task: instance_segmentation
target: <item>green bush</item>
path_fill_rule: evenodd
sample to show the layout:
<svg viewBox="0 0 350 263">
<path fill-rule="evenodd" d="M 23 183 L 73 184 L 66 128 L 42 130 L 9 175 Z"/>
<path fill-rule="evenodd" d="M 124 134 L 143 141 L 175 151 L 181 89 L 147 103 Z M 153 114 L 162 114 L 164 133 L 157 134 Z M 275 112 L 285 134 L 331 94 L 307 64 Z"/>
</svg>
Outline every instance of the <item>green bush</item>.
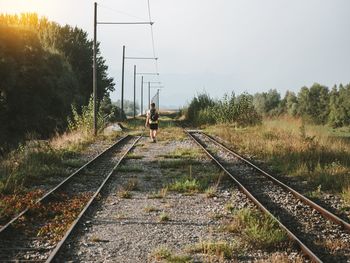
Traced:
<svg viewBox="0 0 350 263">
<path fill-rule="evenodd" d="M 255 109 L 253 103 L 253 97 L 250 95 L 245 93 L 237 97 L 232 92 L 231 96 L 226 94 L 221 100 L 215 101 L 210 98 L 207 94 L 202 94 L 192 100 L 187 109 L 186 113 L 187 120 L 196 125 L 208 124 L 225 123 L 233 124 L 237 126 L 244 126 L 255 125 L 260 124 L 262 119 Z"/>
<path fill-rule="evenodd" d="M 93 113 L 93 98 L 91 97 L 87 106 L 82 106 L 81 113 L 79 113 L 77 109 L 73 104 L 72 107 L 72 117 L 68 117 L 68 127 L 69 131 L 72 131 L 79 130 L 86 133 L 91 133 L 94 127 L 92 126 L 94 125 L 93 120 L 94 122 Z M 106 120 L 100 107 L 97 112 L 97 129 L 99 130 L 105 127 L 106 121 Z"/>
<path fill-rule="evenodd" d="M 193 98 L 188 107 L 186 111 L 186 119 L 196 124 L 200 124 L 198 119 L 199 113 L 202 110 L 208 109 L 214 106 L 215 104 L 214 100 L 210 98 L 208 94 L 204 93 L 199 95 L 198 96 Z"/>
</svg>

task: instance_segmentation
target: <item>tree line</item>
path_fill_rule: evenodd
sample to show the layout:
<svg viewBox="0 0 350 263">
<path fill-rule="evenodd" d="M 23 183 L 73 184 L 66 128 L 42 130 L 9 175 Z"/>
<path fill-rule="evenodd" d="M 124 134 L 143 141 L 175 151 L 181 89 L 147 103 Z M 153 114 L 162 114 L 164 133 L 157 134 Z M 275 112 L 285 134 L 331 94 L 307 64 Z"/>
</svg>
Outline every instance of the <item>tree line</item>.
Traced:
<svg viewBox="0 0 350 263">
<path fill-rule="evenodd" d="M 257 93 L 253 95 L 246 93 L 237 96 L 233 93 L 230 95 L 226 95 L 221 99 L 213 99 L 207 94 L 200 94 L 193 99 L 183 111 L 188 120 L 198 125 L 203 124 L 228 123 L 235 124 L 239 126 L 255 125 L 261 123 L 262 117 L 270 117 L 282 115 L 289 115 L 295 117 L 300 117 L 310 123 L 324 125 L 328 125 L 334 128 L 346 126 L 350 126 L 350 84 L 344 85 L 334 85 L 331 90 L 326 86 L 316 83 L 309 87 L 303 86 L 298 93 L 287 91 L 284 97 L 275 89 L 272 89 L 267 92 Z"/>
<path fill-rule="evenodd" d="M 303 86 L 298 93 L 287 91 L 284 98 L 274 89 L 261 93 L 256 93 L 253 97 L 253 103 L 258 113 L 263 116 L 275 116 L 285 114 L 292 116 L 302 117 L 307 121 L 315 124 L 328 125 L 335 128 L 350 125 L 350 84 L 344 85 L 341 84 L 335 85 L 330 89 L 326 86 L 316 83 L 309 87 Z"/>
<path fill-rule="evenodd" d="M 93 42 L 88 37 L 88 33 L 79 28 L 67 25 L 62 26 L 45 18 L 40 18 L 35 14 L 7 15 L 3 13 L 0 17 L 0 145 L 0 153 L 27 137 L 46 138 L 55 132 L 64 131 L 68 124 L 67 117 L 72 114 L 72 104 L 79 111 L 81 107 L 88 104 L 92 91 L 92 74 Z M 115 89 L 114 79 L 107 76 L 107 64 L 97 48 L 97 71 L 98 101 L 104 100 L 104 109 L 117 111 L 116 107 L 108 106 L 109 93 Z M 112 112 L 104 112 L 108 115 Z"/>
</svg>

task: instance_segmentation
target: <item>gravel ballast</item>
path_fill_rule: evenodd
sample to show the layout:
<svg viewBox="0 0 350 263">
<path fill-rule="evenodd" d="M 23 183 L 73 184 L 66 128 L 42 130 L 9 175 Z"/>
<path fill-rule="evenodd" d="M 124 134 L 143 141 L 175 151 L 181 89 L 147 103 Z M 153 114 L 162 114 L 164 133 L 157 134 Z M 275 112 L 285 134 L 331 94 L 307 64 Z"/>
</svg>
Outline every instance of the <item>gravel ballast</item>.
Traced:
<svg viewBox="0 0 350 263">
<path fill-rule="evenodd" d="M 199 147 L 188 139 L 179 141 L 150 143 L 148 138 L 142 138 L 134 149 L 130 158 L 126 160 L 113 177 L 99 202 L 88 216 L 84 217 L 82 223 L 60 254 L 59 260 L 78 262 L 167 262 L 155 253 L 161 248 L 165 248 L 175 255 L 187 255 L 191 262 L 253 262 L 257 260 L 263 261 L 276 253 L 282 254 L 292 262 L 296 258 L 300 258 L 299 254 L 295 249 L 288 247 L 266 251 L 249 246 L 239 251 L 232 251 L 232 256 L 224 258 L 219 256 L 200 253 L 190 253 L 191 248 L 201 242 L 225 242 L 229 244 L 241 242 L 240 233 L 230 233 L 222 230 L 222 225 L 230 218 L 230 214 L 225 207 L 229 204 L 235 209 L 255 207 L 227 178 L 220 181 L 215 196 L 209 199 L 203 191 L 188 194 L 165 190 L 165 186 L 171 184 L 181 176 L 191 174 L 194 178 L 202 173 L 209 171 L 220 173 L 205 155 L 199 155 L 190 161 L 184 158 L 171 158 L 171 153 L 178 149 L 185 149 L 192 150 Z M 124 196 L 120 194 L 132 182 L 137 185 Z M 167 167 L 173 161 L 179 164 Z"/>
</svg>

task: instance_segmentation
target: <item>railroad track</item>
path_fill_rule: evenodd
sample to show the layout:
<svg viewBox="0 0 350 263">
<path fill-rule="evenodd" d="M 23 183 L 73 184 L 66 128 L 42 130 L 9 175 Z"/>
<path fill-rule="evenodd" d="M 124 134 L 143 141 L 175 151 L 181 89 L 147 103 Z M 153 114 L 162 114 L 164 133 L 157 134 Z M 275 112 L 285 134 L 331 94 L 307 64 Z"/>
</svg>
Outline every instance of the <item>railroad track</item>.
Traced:
<svg viewBox="0 0 350 263">
<path fill-rule="evenodd" d="M 74 229 L 78 224 L 79 221 L 91 205 L 99 196 L 101 191 L 117 167 L 128 153 L 135 145 L 141 137 L 135 137 L 127 135 L 119 140 L 110 147 L 80 168 L 51 190 L 30 207 L 23 211 L 0 229 L 0 262 L 50 262 L 54 260 L 58 252 Z"/>
<path fill-rule="evenodd" d="M 231 177 L 242 191 L 264 212 L 272 216 L 287 233 L 290 239 L 294 241 L 311 261 L 316 262 L 350 262 L 350 224 L 318 205 L 288 186 L 278 180 L 274 177 L 235 152 L 231 150 L 214 138 L 199 131 L 193 131 L 187 130 L 186 133 L 205 151 L 207 155 Z"/>
</svg>

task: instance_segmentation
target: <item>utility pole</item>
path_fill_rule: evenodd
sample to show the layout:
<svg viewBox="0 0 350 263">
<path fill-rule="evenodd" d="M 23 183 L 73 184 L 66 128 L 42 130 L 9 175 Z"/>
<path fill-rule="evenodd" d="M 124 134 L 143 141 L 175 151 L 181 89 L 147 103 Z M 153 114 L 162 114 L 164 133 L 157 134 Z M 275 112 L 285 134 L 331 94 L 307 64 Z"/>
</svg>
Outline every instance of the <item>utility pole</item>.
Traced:
<svg viewBox="0 0 350 263">
<path fill-rule="evenodd" d="M 96 48 L 96 44 L 97 38 L 96 34 L 97 30 L 97 25 L 151 25 L 151 26 L 155 23 L 151 21 L 139 22 L 124 22 L 102 21 L 97 22 L 97 4 L 95 1 L 94 6 L 94 35 L 93 48 L 94 46 L 93 53 L 93 84 L 94 106 L 94 133 L 97 134 L 97 95 L 96 69 L 96 52 L 97 54 Z M 121 100 L 121 109 L 120 116 L 122 120 L 124 109 L 124 66 L 126 57 L 125 56 L 125 45 L 123 45 L 122 71 Z M 153 59 L 157 60 L 159 58 L 152 58 L 134 57 L 130 57 L 127 59 Z"/>
<path fill-rule="evenodd" d="M 134 65 L 134 116 L 133 116 L 135 120 L 136 114 L 136 65 Z"/>
<path fill-rule="evenodd" d="M 122 62 L 122 77 L 121 94 L 121 110 L 120 117 L 122 121 L 122 118 L 124 110 L 124 72 L 125 56 L 125 45 L 123 45 L 123 49 Z"/>
<path fill-rule="evenodd" d="M 141 78 L 141 117 L 143 114 L 143 75 Z"/>
<path fill-rule="evenodd" d="M 96 58 L 97 52 L 97 43 L 96 45 L 97 39 L 97 4 L 95 1 L 94 6 L 94 31 L 93 50 L 93 123 L 94 121 L 93 128 L 94 136 L 98 135 L 97 134 L 97 74 L 96 76 L 97 68 L 96 70 L 97 64 Z"/>
<path fill-rule="evenodd" d="M 121 116 L 124 109 L 124 77 L 125 65 L 125 61 L 126 59 L 131 60 L 156 60 L 159 58 L 155 57 L 129 57 L 125 56 L 125 46 L 123 46 L 123 50 L 122 67 L 122 84 L 121 107 Z M 136 92 L 135 90 L 136 84 L 135 85 L 136 79 L 136 70 L 135 68 L 134 77 L 134 117 L 135 119 L 136 111 L 136 104 L 135 106 L 136 100 Z M 105 24 L 108 22 L 102 22 Z M 144 23 L 142 22 L 141 22 L 142 25 Z M 137 24 L 141 24 L 139 23 L 135 23 Z"/>
<path fill-rule="evenodd" d="M 148 82 L 148 109 L 150 109 L 150 105 L 151 103 L 150 100 L 151 102 L 150 97 L 150 89 L 151 85 L 150 87 L 150 82 Z"/>
</svg>

